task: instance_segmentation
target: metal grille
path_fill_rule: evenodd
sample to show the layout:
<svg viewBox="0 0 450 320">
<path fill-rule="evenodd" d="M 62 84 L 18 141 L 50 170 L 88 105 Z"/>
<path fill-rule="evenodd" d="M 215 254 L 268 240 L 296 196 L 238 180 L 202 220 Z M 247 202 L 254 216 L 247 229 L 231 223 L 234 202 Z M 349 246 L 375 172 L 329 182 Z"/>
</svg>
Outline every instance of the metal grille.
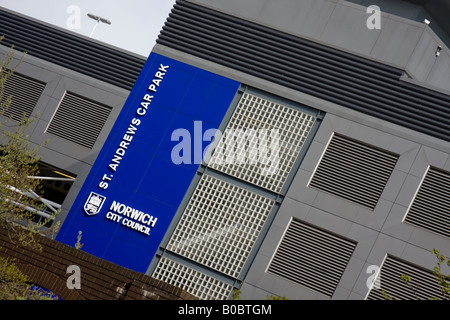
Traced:
<svg viewBox="0 0 450 320">
<path fill-rule="evenodd" d="M 263 188 L 276 192 L 280 191 L 310 132 L 316 118 L 313 116 L 274 102 L 248 93 L 244 93 L 209 163 L 210 167 Z"/>
<path fill-rule="evenodd" d="M 387 295 L 395 299 L 404 300 L 410 300 L 436 298 L 442 299 L 441 291 L 432 272 L 412 265 L 392 256 L 388 256 L 385 261 L 380 271 L 379 278 L 379 288 L 373 287 L 366 299 L 373 300 L 382 300 L 386 299 L 382 293 L 383 289 Z M 403 274 L 408 275 L 411 279 L 410 285 L 407 284 L 400 279 Z"/>
<path fill-rule="evenodd" d="M 232 277 L 238 276 L 274 204 L 274 201 L 218 179 L 207 175 L 203 175 L 167 247 L 171 251 Z"/>
<path fill-rule="evenodd" d="M 332 194 L 372 209 L 375 207 L 397 161 L 398 155 L 393 154 L 384 150 L 335 134 L 331 140 L 321 161 L 310 183 L 310 186 Z"/>
<path fill-rule="evenodd" d="M 110 107 L 102 105 L 71 93 L 66 92 L 47 129 L 47 132 L 85 147 L 92 148 L 108 117 L 111 111 Z"/>
<path fill-rule="evenodd" d="M 405 222 L 421 227 L 447 237 L 450 237 L 450 172 L 443 171 L 432 167 L 430 167 L 422 183 L 406 217 Z"/>
<path fill-rule="evenodd" d="M 159 262 L 152 276 L 157 279 L 178 287 L 186 291 L 202 300 L 223 300 L 227 299 L 233 287 L 209 276 L 167 258 L 163 257 Z"/>
<path fill-rule="evenodd" d="M 4 87 L 3 100 L 12 95 L 12 100 L 10 106 L 5 112 L 5 116 L 11 116 L 13 120 L 20 121 L 24 117 L 29 118 L 41 95 L 45 87 L 45 83 L 21 75 L 14 72 L 6 81 Z"/>
<path fill-rule="evenodd" d="M 27 52 L 29 56 L 41 59 L 111 84 L 127 90 L 131 90 L 146 61 L 145 57 L 116 48 L 80 35 L 69 30 L 54 27 L 50 24 L 40 22 L 34 19 L 30 19 L 23 15 L 18 15 L 11 11 L 5 10 L 0 5 L 0 34 L 5 35 L 1 45 L 9 48 L 12 44 L 18 52 Z"/>
<path fill-rule="evenodd" d="M 348 263 L 356 245 L 355 243 L 317 228 L 293 219 L 285 233 L 269 266 L 268 272 L 306 287 L 330 297 L 332 296 Z"/>
</svg>

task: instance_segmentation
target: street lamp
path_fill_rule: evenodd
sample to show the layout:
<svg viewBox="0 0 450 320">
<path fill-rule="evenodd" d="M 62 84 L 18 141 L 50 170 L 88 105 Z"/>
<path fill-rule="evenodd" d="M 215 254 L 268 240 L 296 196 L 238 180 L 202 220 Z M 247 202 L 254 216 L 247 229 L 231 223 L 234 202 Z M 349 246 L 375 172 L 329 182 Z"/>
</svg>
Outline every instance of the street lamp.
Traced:
<svg viewBox="0 0 450 320">
<path fill-rule="evenodd" d="M 88 12 L 88 17 L 92 19 L 96 20 L 96 24 L 95 24 L 93 29 L 89 37 L 93 37 L 92 36 L 95 30 L 99 23 L 100 22 L 102 22 L 110 25 L 111 23 L 112 22 L 108 20 L 99 16 L 89 13 Z"/>
</svg>

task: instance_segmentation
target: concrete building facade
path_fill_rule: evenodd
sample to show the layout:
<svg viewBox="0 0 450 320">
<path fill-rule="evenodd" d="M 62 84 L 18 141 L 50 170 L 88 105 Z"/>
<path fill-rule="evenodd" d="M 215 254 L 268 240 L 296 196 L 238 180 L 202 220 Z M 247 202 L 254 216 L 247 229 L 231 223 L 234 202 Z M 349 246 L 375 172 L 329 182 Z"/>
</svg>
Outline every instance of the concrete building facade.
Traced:
<svg viewBox="0 0 450 320">
<path fill-rule="evenodd" d="M 69 244 L 76 241 L 77 229 L 87 235 L 85 251 L 179 287 L 202 299 L 229 299 L 237 288 L 242 299 L 262 299 L 272 294 L 293 299 L 380 299 L 382 288 L 395 297 L 414 300 L 415 296 L 399 279 L 404 272 L 420 284 L 422 297 L 440 296 L 431 271 L 436 263 L 432 248 L 450 257 L 449 199 L 450 171 L 449 116 L 450 100 L 449 1 L 242 1 L 178 0 L 147 60 L 43 24 L 35 27 L 87 45 L 81 61 L 67 65 L 48 58 L 51 51 L 34 54 L 32 50 L 17 72 L 46 83 L 32 113 L 42 110 L 30 140 L 40 142 L 50 135 L 52 141 L 42 150 L 43 161 L 76 176 L 57 219 L 64 223 L 56 240 Z M 79 105 L 80 96 L 90 102 L 86 112 L 95 110 L 92 116 L 75 119 L 57 111 Z M 100 115 L 94 136 L 82 136 Z M 231 140 L 234 159 L 230 162 L 223 162 Z M 65 130 L 69 119 L 76 120 L 74 133 Z M 98 51 L 98 62 L 90 56 L 92 48 Z M 103 61 L 104 50 L 111 59 L 110 66 Z M 2 10 L 11 19 L 26 19 Z M 114 73 L 114 65 L 123 68 L 123 74 Z M 379 28 L 372 24 L 379 16 Z M 186 145 L 192 146 L 188 159 Z M 57 46 L 49 40 L 47 47 Z"/>
</svg>

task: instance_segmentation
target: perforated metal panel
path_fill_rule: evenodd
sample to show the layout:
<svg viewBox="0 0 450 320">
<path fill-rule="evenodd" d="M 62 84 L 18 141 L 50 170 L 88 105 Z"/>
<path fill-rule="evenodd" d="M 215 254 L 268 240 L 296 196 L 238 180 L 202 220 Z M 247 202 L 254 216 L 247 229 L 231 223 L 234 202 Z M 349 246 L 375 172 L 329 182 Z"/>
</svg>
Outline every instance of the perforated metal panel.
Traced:
<svg viewBox="0 0 450 320">
<path fill-rule="evenodd" d="M 430 167 L 421 185 L 415 198 L 405 219 L 405 222 L 424 228 L 428 230 L 450 238 L 450 173 L 436 168 Z"/>
<path fill-rule="evenodd" d="M 306 287 L 330 297 L 332 296 L 356 246 L 354 242 L 337 236 L 318 228 L 293 219 L 285 233 L 269 265 L 268 272 Z"/>
<path fill-rule="evenodd" d="M 194 193 L 189 202 L 177 227 L 168 244 L 167 249 L 184 257 L 190 259 L 220 272 L 234 277 L 238 276 L 274 204 L 274 201 L 254 193 L 208 175 L 203 175 Z"/>
<path fill-rule="evenodd" d="M 163 281 L 180 288 L 203 300 L 226 300 L 232 289 L 232 286 L 224 283 L 212 277 L 176 262 L 170 259 L 164 257 L 160 259 L 159 263 L 152 276 L 157 279 Z"/>
<path fill-rule="evenodd" d="M 375 207 L 398 159 L 398 155 L 389 152 L 337 134 L 335 134 L 331 140 L 309 185 L 313 187 L 372 209 Z"/>
<path fill-rule="evenodd" d="M 432 272 L 418 267 L 392 256 L 388 256 L 381 268 L 379 276 L 379 288 L 373 287 L 366 299 L 373 300 L 382 300 L 387 299 L 382 295 L 382 290 L 385 290 L 386 294 L 394 299 L 405 300 L 411 300 L 435 298 L 442 299 L 442 296 L 436 280 Z M 407 284 L 400 279 L 403 274 L 408 275 L 411 279 L 410 285 Z"/>
<path fill-rule="evenodd" d="M 10 96 L 12 96 L 11 104 L 5 113 L 6 116 L 11 116 L 13 120 L 20 121 L 24 115 L 27 119 L 31 116 L 32 112 L 38 101 L 45 87 L 45 83 L 16 73 L 14 73 L 6 79 L 3 96 L 3 100 Z"/>
<path fill-rule="evenodd" d="M 263 188 L 276 192 L 280 191 L 284 184 L 286 179 L 290 172 L 295 161 L 311 130 L 316 118 L 313 116 L 249 93 L 244 93 L 209 163 L 210 167 Z"/>
<path fill-rule="evenodd" d="M 111 111 L 110 107 L 100 104 L 79 96 L 72 93 L 66 92 L 47 129 L 47 132 L 77 144 L 88 148 L 92 148 L 96 141 Z"/>
</svg>

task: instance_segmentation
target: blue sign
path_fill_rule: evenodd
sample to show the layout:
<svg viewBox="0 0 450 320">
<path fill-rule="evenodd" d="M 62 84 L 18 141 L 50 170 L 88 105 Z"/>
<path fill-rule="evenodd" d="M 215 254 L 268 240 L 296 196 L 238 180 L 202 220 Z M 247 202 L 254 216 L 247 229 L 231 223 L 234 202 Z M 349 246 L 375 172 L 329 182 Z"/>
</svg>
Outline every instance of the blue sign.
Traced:
<svg viewBox="0 0 450 320">
<path fill-rule="evenodd" d="M 154 256 L 199 166 L 198 161 L 188 161 L 175 164 L 171 156 L 172 150 L 178 142 L 173 140 L 173 132 L 180 128 L 188 130 L 195 136 L 195 123 L 201 122 L 203 131 L 218 128 L 235 95 L 240 83 L 157 54 L 151 53 L 123 108 L 58 234 L 56 240 L 72 246 L 77 242 L 78 231 L 82 231 L 83 250 L 96 256 L 139 272 L 145 272 Z"/>
</svg>

